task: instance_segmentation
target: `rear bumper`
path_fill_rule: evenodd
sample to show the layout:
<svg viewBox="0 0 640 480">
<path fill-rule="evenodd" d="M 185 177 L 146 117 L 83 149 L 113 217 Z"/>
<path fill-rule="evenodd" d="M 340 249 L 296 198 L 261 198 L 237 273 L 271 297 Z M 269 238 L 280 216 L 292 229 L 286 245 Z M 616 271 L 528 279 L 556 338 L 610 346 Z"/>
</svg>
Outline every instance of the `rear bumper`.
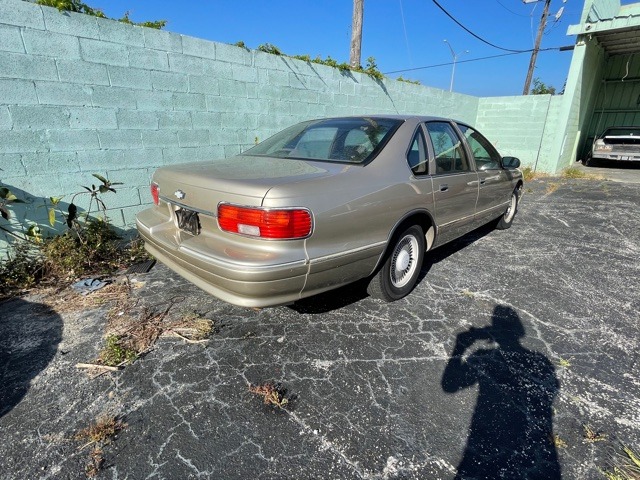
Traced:
<svg viewBox="0 0 640 480">
<path fill-rule="evenodd" d="M 291 303 L 301 298 L 301 293 L 304 287 L 309 267 L 306 259 L 279 261 L 269 264 L 253 262 L 233 261 L 229 258 L 224 258 L 224 252 L 238 253 L 232 248 L 220 245 L 218 251 L 209 255 L 195 248 L 187 242 L 180 242 L 172 225 L 168 222 L 159 222 L 152 209 L 140 213 L 136 221 L 138 230 L 145 243 L 145 247 L 155 258 L 186 279 L 211 294 L 229 303 L 247 307 L 265 307 Z"/>
<path fill-rule="evenodd" d="M 640 162 L 640 152 L 617 152 L 613 151 L 609 153 L 604 153 L 600 152 L 596 153 L 592 153 L 592 158 L 594 159 L 616 161 L 635 161 Z"/>
<path fill-rule="evenodd" d="M 335 252 L 319 258 L 308 260 L 303 239 L 297 244 L 293 242 L 260 242 L 250 239 L 210 231 L 194 237 L 177 229 L 174 221 L 157 209 L 151 208 L 139 213 L 136 220 L 138 230 L 145 243 L 145 247 L 155 258 L 180 275 L 205 291 L 231 304 L 248 307 L 266 307 L 289 304 L 303 298 L 353 282 L 371 274 L 384 250 L 385 241 L 347 251 Z"/>
</svg>

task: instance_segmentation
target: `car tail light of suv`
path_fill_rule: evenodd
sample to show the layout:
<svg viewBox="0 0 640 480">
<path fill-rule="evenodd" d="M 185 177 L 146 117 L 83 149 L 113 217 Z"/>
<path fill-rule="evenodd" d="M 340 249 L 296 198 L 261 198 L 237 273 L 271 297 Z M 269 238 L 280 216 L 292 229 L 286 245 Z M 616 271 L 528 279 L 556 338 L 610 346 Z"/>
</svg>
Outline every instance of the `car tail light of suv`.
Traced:
<svg viewBox="0 0 640 480">
<path fill-rule="evenodd" d="M 218 206 L 218 223 L 222 231 L 266 239 L 278 239 L 283 240 L 300 239 L 308 237 L 312 231 L 313 221 L 310 211 L 303 208 L 277 209 L 254 207 L 247 207 L 223 203 Z"/>
</svg>

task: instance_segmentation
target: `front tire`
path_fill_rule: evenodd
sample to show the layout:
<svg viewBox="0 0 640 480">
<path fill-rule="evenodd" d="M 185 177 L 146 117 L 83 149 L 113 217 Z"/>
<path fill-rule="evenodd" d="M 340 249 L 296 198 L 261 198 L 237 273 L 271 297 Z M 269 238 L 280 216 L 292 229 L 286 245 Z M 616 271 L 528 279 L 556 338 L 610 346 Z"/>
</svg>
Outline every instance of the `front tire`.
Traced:
<svg viewBox="0 0 640 480">
<path fill-rule="evenodd" d="M 425 250 L 425 238 L 424 233 L 420 227 L 415 224 L 393 237 L 390 249 L 382 266 L 372 278 L 368 286 L 367 291 L 372 297 L 391 302 L 402 298 L 409 294 L 416 284 L 423 262 Z"/>
<path fill-rule="evenodd" d="M 499 219 L 495 227 L 500 230 L 505 230 L 511 227 L 514 218 L 517 212 L 519 200 L 521 193 L 522 186 L 518 186 L 513 192 L 511 198 L 509 206 L 503 215 Z"/>
</svg>

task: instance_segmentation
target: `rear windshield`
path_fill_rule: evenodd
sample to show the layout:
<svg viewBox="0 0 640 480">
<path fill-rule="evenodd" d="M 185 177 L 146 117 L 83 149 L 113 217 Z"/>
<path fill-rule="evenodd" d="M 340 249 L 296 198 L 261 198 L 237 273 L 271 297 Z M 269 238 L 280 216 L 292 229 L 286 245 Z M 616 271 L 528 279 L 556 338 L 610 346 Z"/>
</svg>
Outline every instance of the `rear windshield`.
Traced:
<svg viewBox="0 0 640 480">
<path fill-rule="evenodd" d="M 603 136 L 635 136 L 640 137 L 640 127 L 637 128 L 633 127 L 622 127 L 620 128 L 611 128 L 606 130 Z"/>
<path fill-rule="evenodd" d="M 304 122 L 291 127 L 273 136 L 245 152 L 244 155 L 268 156 L 282 158 L 294 158 L 335 162 L 340 163 L 365 163 L 374 158 L 402 122 L 401 120 L 380 118 L 359 117 L 353 118 L 327 119 Z"/>
</svg>

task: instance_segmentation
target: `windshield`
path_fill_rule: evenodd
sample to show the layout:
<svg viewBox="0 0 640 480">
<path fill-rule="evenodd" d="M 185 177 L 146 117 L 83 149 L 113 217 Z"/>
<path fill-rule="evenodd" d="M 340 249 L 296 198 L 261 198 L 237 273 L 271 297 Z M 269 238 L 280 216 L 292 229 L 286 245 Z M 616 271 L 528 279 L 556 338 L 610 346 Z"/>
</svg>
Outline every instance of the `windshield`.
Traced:
<svg viewBox="0 0 640 480">
<path fill-rule="evenodd" d="M 290 127 L 257 145 L 244 153 L 246 155 L 268 156 L 282 158 L 293 158 L 337 162 L 342 163 L 365 163 L 374 157 L 393 134 L 402 121 L 393 119 L 364 117 L 356 118 L 343 118 L 309 121 Z"/>
<path fill-rule="evenodd" d="M 615 128 L 610 128 L 606 130 L 603 136 L 640 136 L 640 127 L 619 127 Z"/>
</svg>

